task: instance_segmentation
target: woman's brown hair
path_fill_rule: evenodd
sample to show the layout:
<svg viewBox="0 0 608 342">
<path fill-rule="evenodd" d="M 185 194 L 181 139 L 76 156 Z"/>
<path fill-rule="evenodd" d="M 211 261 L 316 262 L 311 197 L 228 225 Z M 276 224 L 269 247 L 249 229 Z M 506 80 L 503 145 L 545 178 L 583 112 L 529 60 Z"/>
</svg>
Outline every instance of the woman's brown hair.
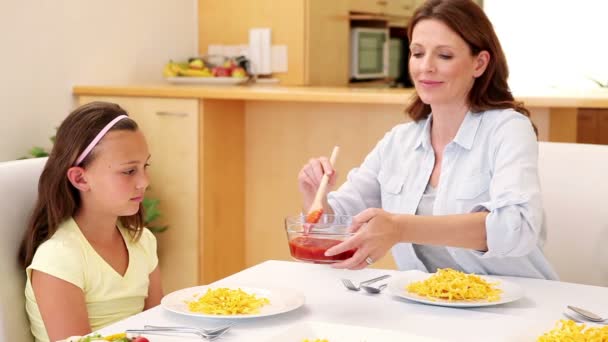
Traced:
<svg viewBox="0 0 608 342">
<path fill-rule="evenodd" d="M 468 45 L 474 57 L 482 51 L 486 51 L 491 55 L 485 72 L 475 80 L 473 86 L 468 95 L 468 101 L 472 112 L 480 112 L 492 109 L 504 109 L 511 108 L 529 117 L 529 111 L 524 107 L 523 103 L 515 101 L 507 83 L 508 73 L 508 68 L 505 56 L 497 36 L 490 21 L 481 8 L 471 0 L 428 0 L 415 11 L 408 28 L 408 37 L 411 42 L 414 28 L 420 21 L 430 19 L 439 20 L 460 36 Z M 426 119 L 431 111 L 430 106 L 422 101 L 416 94 L 406 110 L 410 117 L 415 121 Z"/>
<path fill-rule="evenodd" d="M 29 266 L 38 247 L 56 232 L 60 224 L 74 215 L 80 206 L 80 192 L 68 181 L 67 172 L 75 163 L 78 157 L 86 147 L 107 124 L 119 115 L 128 115 L 125 110 L 116 104 L 104 102 L 93 102 L 81 106 L 68 115 L 58 128 L 54 145 L 39 179 L 37 201 L 20 248 L 19 261 L 24 268 Z M 142 204 L 136 214 L 119 218 L 122 225 L 131 232 L 133 239 L 137 240 L 141 234 L 144 222 Z M 135 121 L 129 118 L 124 118 L 115 124 L 109 131 L 125 130 L 136 131 L 138 127 Z M 95 159 L 95 148 L 83 161 L 78 165 L 85 168 Z"/>
</svg>

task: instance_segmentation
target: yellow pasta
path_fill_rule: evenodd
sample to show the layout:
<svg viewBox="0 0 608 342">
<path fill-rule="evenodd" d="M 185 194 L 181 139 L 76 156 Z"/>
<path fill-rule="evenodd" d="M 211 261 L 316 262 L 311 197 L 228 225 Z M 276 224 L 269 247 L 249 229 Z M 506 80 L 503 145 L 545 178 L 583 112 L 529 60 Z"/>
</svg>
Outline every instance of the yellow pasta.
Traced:
<svg viewBox="0 0 608 342">
<path fill-rule="evenodd" d="M 499 301 L 502 290 L 495 287 L 498 283 L 489 283 L 477 275 L 471 274 L 466 274 L 462 272 L 447 268 L 444 269 L 438 269 L 437 273 L 425 280 L 409 284 L 406 288 L 407 291 L 434 300 L 438 299 L 450 301 L 474 301 L 478 300 Z"/>
<path fill-rule="evenodd" d="M 188 309 L 192 312 L 217 315 L 257 314 L 261 307 L 270 303 L 269 298 L 259 297 L 254 294 L 250 294 L 240 289 L 235 290 L 227 288 L 219 288 L 215 289 L 208 289 L 207 292 L 194 301 L 187 301 Z"/>
<path fill-rule="evenodd" d="M 559 342 L 563 341 L 584 342 L 608 342 L 608 326 L 598 327 L 588 327 L 584 324 L 578 324 L 571 320 L 559 320 L 554 329 L 544 334 L 537 339 L 537 342 Z"/>
</svg>

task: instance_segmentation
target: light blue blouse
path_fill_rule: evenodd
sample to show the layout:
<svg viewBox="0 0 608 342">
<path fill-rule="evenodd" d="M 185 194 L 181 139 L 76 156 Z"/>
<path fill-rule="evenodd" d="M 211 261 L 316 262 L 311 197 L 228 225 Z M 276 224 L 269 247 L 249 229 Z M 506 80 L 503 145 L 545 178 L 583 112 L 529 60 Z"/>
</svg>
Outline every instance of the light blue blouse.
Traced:
<svg viewBox="0 0 608 342">
<path fill-rule="evenodd" d="M 486 111 L 481 113 L 467 113 L 454 140 L 445 147 L 440 179 L 433 208 L 433 215 L 448 215 L 488 211 L 486 226 L 488 251 L 484 252 L 461 248 L 447 247 L 449 253 L 465 272 L 473 273 L 551 279 L 558 279 L 556 274 L 544 256 L 541 248 L 547 234 L 544 225 L 538 171 L 538 144 L 530 119 L 511 109 Z M 432 114 L 428 119 L 399 125 L 388 132 L 365 159 L 361 166 L 350 171 L 344 184 L 338 189 L 328 195 L 328 202 L 336 214 L 355 215 L 367 208 L 382 208 L 388 212 L 400 214 L 414 214 L 429 181 L 435 160 L 430 138 Z M 416 269 L 426 271 L 410 243 L 398 243 L 391 251 L 400 270 Z"/>
</svg>

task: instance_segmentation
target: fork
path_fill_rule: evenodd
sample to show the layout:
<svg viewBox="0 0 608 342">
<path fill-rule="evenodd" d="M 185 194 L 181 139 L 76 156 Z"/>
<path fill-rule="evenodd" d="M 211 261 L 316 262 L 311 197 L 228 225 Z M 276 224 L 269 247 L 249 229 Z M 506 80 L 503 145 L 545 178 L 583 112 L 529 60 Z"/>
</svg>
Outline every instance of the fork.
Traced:
<svg viewBox="0 0 608 342">
<path fill-rule="evenodd" d="M 341 280 L 345 287 L 350 290 L 354 291 L 358 291 L 360 290 L 362 285 L 370 284 L 374 282 L 388 278 L 391 275 L 385 275 L 378 277 L 367 280 L 362 282 L 357 286 L 349 279 L 342 278 Z"/>
<path fill-rule="evenodd" d="M 214 335 L 222 332 L 225 330 L 227 330 L 235 324 L 230 321 L 227 325 L 221 326 L 213 328 L 197 328 L 193 327 L 175 326 L 162 326 L 148 325 L 144 325 L 144 329 L 168 330 L 178 330 L 183 331 L 187 330 L 198 331 L 204 334 Z"/>
<path fill-rule="evenodd" d="M 164 327 L 150 328 L 150 327 L 143 329 L 129 329 L 124 332 L 128 333 L 146 334 L 155 335 L 164 335 L 173 336 L 181 334 L 190 334 L 199 336 L 202 339 L 212 341 L 220 337 L 228 331 L 232 325 L 213 330 L 212 329 L 211 334 L 203 329 L 186 327 Z"/>
</svg>

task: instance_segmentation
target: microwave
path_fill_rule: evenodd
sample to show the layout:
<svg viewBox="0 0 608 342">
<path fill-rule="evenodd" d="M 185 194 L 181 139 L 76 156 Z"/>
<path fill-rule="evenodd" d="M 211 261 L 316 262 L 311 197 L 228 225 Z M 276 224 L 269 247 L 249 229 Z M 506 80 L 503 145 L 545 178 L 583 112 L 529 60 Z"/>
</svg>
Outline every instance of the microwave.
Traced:
<svg viewBox="0 0 608 342">
<path fill-rule="evenodd" d="M 389 28 L 363 28 L 359 27 L 351 29 L 351 56 L 350 60 L 351 68 L 351 79 L 355 80 L 376 79 L 388 77 L 389 71 Z"/>
</svg>

